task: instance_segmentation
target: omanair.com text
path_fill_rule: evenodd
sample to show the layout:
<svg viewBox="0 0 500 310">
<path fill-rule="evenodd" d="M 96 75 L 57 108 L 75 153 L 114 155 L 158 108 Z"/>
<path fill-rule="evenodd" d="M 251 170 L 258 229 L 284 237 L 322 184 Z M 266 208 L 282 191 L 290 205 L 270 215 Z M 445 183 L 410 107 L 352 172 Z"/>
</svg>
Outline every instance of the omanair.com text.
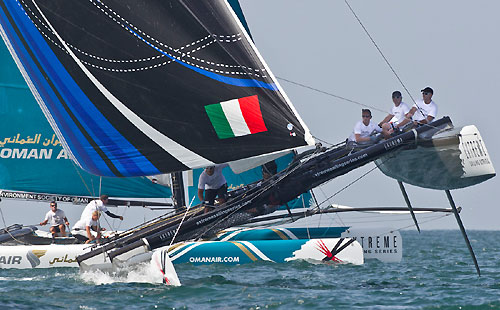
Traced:
<svg viewBox="0 0 500 310">
<path fill-rule="evenodd" d="M 189 260 L 190 263 L 238 263 L 239 261 L 239 257 L 190 257 Z"/>
</svg>

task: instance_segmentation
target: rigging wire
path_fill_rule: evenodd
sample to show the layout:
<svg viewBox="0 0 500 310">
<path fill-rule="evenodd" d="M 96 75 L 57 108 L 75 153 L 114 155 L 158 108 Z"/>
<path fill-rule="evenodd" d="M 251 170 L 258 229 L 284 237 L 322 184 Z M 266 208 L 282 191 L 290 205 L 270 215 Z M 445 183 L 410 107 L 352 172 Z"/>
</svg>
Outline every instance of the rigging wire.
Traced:
<svg viewBox="0 0 500 310">
<path fill-rule="evenodd" d="M 324 203 L 335 196 L 348 188 L 354 184 L 359 181 L 373 171 L 378 168 L 376 164 L 375 167 L 371 168 L 371 169 L 360 176 L 353 181 L 349 183 L 345 186 L 336 192 L 332 195 L 328 197 L 319 204 L 320 205 L 324 204 Z M 389 158 L 384 161 L 385 162 L 390 159 L 392 158 Z"/>
<path fill-rule="evenodd" d="M 290 83 L 301 87 L 327 95 L 333 97 L 352 103 L 354 103 L 363 107 L 368 107 L 372 109 L 380 112 L 385 113 L 388 111 L 384 110 L 383 110 L 374 106 L 361 103 L 347 98 L 330 93 L 326 91 L 315 88 L 307 85 L 289 80 L 281 77 L 276 78 Z M 342 142 L 335 144 L 332 143 L 319 138 L 313 134 L 313 138 L 319 141 L 327 144 L 333 147 L 337 146 L 343 143 L 345 142 Z M 434 126 L 427 123 L 425 124 L 420 124 L 420 126 L 427 126 L 431 128 L 437 129 L 438 128 Z M 421 108 L 417 106 L 418 110 L 419 108 L 420 113 L 422 113 Z M 413 99 L 412 97 L 412 101 L 415 102 Z"/>
<path fill-rule="evenodd" d="M 289 83 L 305 88 L 324 94 L 335 98 L 343 100 L 348 102 L 353 103 L 362 107 L 368 107 L 374 110 L 376 110 L 380 112 L 388 112 L 374 106 L 361 103 L 357 101 L 353 100 L 322 90 L 313 87 L 297 82 L 295 82 L 285 78 L 276 76 L 276 78 Z"/>
<path fill-rule="evenodd" d="M 90 195 L 93 196 L 93 191 L 91 191 L 84 179 L 81 173 L 80 174 L 80 169 L 76 166 L 75 162 L 71 159 L 70 160 L 73 166 L 75 171 L 76 171 L 82 182 L 85 187 Z"/>
<path fill-rule="evenodd" d="M 425 116 L 423 112 L 419 106 L 417 105 L 415 100 L 409 91 L 404 83 L 386 57 L 375 41 L 370 34 L 367 29 L 362 22 L 348 2 L 348 0 L 344 0 L 349 9 L 352 13 L 367 35 L 378 51 L 395 76 L 411 99 L 421 114 L 425 117 Z"/>
<path fill-rule="evenodd" d="M 284 171 L 285 173 L 276 180 L 272 180 L 275 182 L 270 182 L 265 186 L 264 186 L 256 192 L 250 195 L 254 196 L 249 198 L 250 200 L 260 195 L 286 177 L 297 169 L 303 165 L 316 154 L 321 150 L 317 148 L 313 153 L 308 155 L 304 161 L 299 162 L 296 166 L 291 168 L 287 167 Z M 231 216 L 240 210 L 245 205 L 241 205 L 241 206 L 232 212 L 214 222 L 214 224 L 205 229 L 202 233 L 198 234 L 199 238 L 212 229 L 217 225 Z M 242 193 L 240 198 L 244 198 L 247 193 Z M 237 198 L 239 197 L 235 197 L 235 199 Z"/>
<path fill-rule="evenodd" d="M 125 210 L 123 212 L 121 216 L 124 218 L 125 218 L 125 215 L 130 207 L 130 205 L 126 205 L 128 206 L 125 206 Z M 118 225 L 118 227 L 117 227 L 115 232 L 116 232 L 120 229 L 121 225 L 123 222 L 124 221 L 120 221 Z"/>
</svg>

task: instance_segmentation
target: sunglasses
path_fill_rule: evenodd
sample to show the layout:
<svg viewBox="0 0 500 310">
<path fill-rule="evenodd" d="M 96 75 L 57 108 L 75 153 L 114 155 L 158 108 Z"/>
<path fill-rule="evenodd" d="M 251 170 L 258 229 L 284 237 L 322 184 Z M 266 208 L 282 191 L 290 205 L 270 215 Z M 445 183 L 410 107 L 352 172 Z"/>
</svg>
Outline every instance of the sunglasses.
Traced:
<svg viewBox="0 0 500 310">
<path fill-rule="evenodd" d="M 429 92 L 423 92 L 423 95 L 428 95 L 432 93 Z"/>
</svg>

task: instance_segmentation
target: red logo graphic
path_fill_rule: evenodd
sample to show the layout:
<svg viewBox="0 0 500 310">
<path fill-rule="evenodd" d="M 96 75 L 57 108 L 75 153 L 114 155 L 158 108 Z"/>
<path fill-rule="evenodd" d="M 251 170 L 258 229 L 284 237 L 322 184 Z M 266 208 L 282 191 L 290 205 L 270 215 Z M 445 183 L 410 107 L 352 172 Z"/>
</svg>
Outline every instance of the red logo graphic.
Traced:
<svg viewBox="0 0 500 310">
<path fill-rule="evenodd" d="M 316 249 L 317 249 L 327 257 L 323 258 L 323 261 L 333 261 L 335 262 L 342 263 L 342 260 L 341 260 L 334 256 L 338 253 L 333 254 L 328 248 L 323 241 L 321 239 L 316 242 Z M 338 246 L 334 247 L 333 251 L 336 251 L 334 249 Z"/>
</svg>

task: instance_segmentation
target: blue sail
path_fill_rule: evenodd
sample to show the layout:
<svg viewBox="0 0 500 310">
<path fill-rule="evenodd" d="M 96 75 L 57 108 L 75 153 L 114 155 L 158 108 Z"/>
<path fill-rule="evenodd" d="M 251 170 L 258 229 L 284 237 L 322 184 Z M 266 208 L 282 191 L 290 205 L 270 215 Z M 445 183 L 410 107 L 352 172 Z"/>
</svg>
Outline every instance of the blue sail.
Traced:
<svg viewBox="0 0 500 310">
<path fill-rule="evenodd" d="M 171 197 L 170 188 L 155 184 L 143 177 L 125 178 L 117 178 L 103 177 L 101 182 L 99 177 L 88 173 L 75 165 L 69 158 L 34 98 L 5 45 L 1 42 L 0 47 L 0 106 L 0 159 L 0 189 L 4 190 L 76 196 L 97 196 L 101 193 L 105 193 L 113 197 L 134 197 L 138 198 Z M 4 197 L 10 197 L 15 198 L 20 196 L 12 193 L 2 193 Z"/>
<path fill-rule="evenodd" d="M 218 0 L 210 1 L 112 0 L 105 3 L 98 1 L 83 1 L 40 0 L 31 2 L 0 1 L 0 32 L 30 88 L 62 144 L 81 168 L 95 175 L 123 177 L 152 175 L 190 169 L 263 155 L 315 143 L 309 130 L 285 95 L 244 29 L 241 9 L 235 1 Z"/>
</svg>

